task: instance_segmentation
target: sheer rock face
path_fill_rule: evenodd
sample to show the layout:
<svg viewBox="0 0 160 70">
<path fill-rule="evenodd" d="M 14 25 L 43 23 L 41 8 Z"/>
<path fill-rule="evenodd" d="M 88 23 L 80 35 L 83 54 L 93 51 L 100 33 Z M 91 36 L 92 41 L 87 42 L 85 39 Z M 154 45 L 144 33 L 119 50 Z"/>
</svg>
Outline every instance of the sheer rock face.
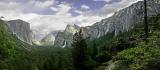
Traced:
<svg viewBox="0 0 160 70">
<path fill-rule="evenodd" d="M 113 32 L 114 32 L 116 36 L 119 32 L 123 32 L 127 31 L 132 28 L 137 24 L 139 24 L 143 22 L 143 16 L 144 18 L 143 11 L 143 7 L 144 9 L 143 2 L 141 1 L 139 2 L 138 2 L 128 7 L 117 12 L 111 17 L 101 20 L 103 21 L 98 22 L 93 25 L 89 27 L 84 28 L 85 34 L 84 33 L 85 37 L 97 38 L 102 36 L 108 33 Z M 159 4 L 158 0 L 152 1 L 153 0 L 148 0 L 148 16 L 150 16 L 160 14 L 160 2 Z"/>
<path fill-rule="evenodd" d="M 101 20 L 103 21 L 98 22 L 91 26 L 86 27 L 82 27 L 84 38 L 88 38 L 88 37 L 92 39 L 97 38 L 98 38 L 112 32 L 113 33 L 116 35 L 120 32 L 123 32 L 127 31 L 132 28 L 136 25 L 138 24 L 142 24 L 143 22 L 144 13 L 143 12 L 144 6 L 142 1 L 139 1 L 139 2 L 132 4 L 132 5 L 117 12 L 112 16 L 108 18 Z M 57 36 L 55 40 L 55 42 L 56 46 L 60 46 L 59 47 L 63 46 L 64 42 L 67 41 L 67 44 L 69 47 L 74 33 L 72 34 L 70 34 L 70 32 L 65 30 L 64 32 L 60 32 Z M 155 15 L 160 14 L 160 1 L 158 0 L 150 0 L 146 1 L 148 2 L 148 16 L 152 16 Z"/>
<path fill-rule="evenodd" d="M 31 38 L 32 44 L 37 45 L 41 45 L 40 41 L 38 41 L 36 37 L 36 33 L 33 31 L 31 31 Z"/>
<path fill-rule="evenodd" d="M 55 38 L 53 34 L 52 33 L 47 35 L 41 40 L 41 45 L 48 45 L 46 46 L 54 45 L 54 42 Z"/>
<path fill-rule="evenodd" d="M 76 25 L 67 25 L 66 30 L 65 28 L 64 32 L 58 32 L 57 36 L 56 36 L 55 40 L 54 44 L 55 43 L 54 45 L 57 47 L 63 47 L 61 48 L 67 47 L 71 45 L 73 35 L 77 32 L 79 31 L 80 27 Z"/>
<path fill-rule="evenodd" d="M 17 19 L 19 20 L 16 20 L 6 21 L 6 25 L 7 24 L 10 31 L 11 33 L 12 31 L 12 34 L 16 35 L 18 39 L 20 39 L 22 41 L 32 45 L 32 38 L 33 40 L 32 36 L 33 34 L 31 30 L 30 29 L 30 24 L 24 21 Z"/>
</svg>

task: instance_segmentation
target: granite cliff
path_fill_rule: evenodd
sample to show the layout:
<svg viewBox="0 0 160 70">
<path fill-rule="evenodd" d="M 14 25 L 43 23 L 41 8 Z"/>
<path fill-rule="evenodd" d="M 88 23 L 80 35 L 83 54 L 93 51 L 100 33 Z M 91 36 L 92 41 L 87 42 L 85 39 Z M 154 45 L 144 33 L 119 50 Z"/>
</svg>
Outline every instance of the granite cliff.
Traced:
<svg viewBox="0 0 160 70">
<path fill-rule="evenodd" d="M 10 32 L 15 35 L 16 35 L 16 37 L 22 41 L 32 45 L 32 39 L 36 39 L 32 37 L 35 37 L 34 34 L 30 28 L 30 24 L 29 23 L 19 19 L 18 20 L 14 20 L 6 21 L 6 23 Z"/>
<path fill-rule="evenodd" d="M 123 9 L 116 12 L 115 13 L 114 15 L 108 18 L 104 19 L 99 22 L 96 22 L 94 25 L 86 27 L 81 27 L 81 28 L 83 31 L 84 38 L 88 38 L 89 37 L 91 39 L 98 38 L 105 35 L 110 33 L 114 33 L 115 36 L 121 32 L 125 32 L 128 31 L 128 30 L 133 28 L 134 26 L 143 22 L 144 12 L 143 13 L 144 9 L 143 11 L 144 6 L 143 5 L 143 1 L 138 1 L 140 2 L 135 3 L 128 7 Z M 66 31 L 66 30 L 64 32 L 60 32 L 56 37 L 55 41 L 55 45 L 61 47 L 64 45 L 64 42 L 67 42 L 67 45 L 70 46 L 72 38 L 75 32 L 71 30 L 70 31 Z M 158 0 L 150 0 L 146 1 L 148 2 L 148 16 L 151 16 L 155 15 L 160 14 L 160 1 Z M 80 29 L 79 27 L 77 30 Z M 69 27 L 65 28 L 67 29 Z"/>
</svg>

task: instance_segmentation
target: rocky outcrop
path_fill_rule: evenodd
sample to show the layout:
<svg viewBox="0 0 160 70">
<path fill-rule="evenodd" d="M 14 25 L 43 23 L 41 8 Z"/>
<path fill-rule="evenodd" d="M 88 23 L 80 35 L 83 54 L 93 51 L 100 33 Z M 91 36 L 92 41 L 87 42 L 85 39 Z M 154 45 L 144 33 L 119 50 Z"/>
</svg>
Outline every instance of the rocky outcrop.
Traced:
<svg viewBox="0 0 160 70">
<path fill-rule="evenodd" d="M 36 33 L 32 31 L 31 32 L 31 40 L 33 45 L 41 45 L 40 41 L 38 39 L 37 41 L 36 34 Z"/>
<path fill-rule="evenodd" d="M 136 25 L 142 24 L 144 15 L 143 15 L 144 13 L 143 12 L 144 6 L 142 1 L 138 1 L 140 2 L 135 3 L 128 7 L 117 12 L 112 16 L 108 18 L 101 20 L 103 21 L 98 22 L 91 26 L 86 27 L 82 27 L 84 38 L 90 37 L 89 38 L 91 39 L 98 38 L 105 35 L 109 33 L 114 33 L 116 35 L 121 32 L 125 32 L 129 30 L 130 29 L 131 29 Z M 60 32 L 57 36 L 55 40 L 55 42 L 56 46 L 60 46 L 59 47 L 63 46 L 65 41 L 66 41 L 68 46 L 70 46 L 70 45 L 72 38 L 72 37 L 74 33 L 72 34 L 66 32 L 69 32 L 65 30 L 64 32 Z M 152 16 L 155 15 L 160 14 L 160 1 L 158 0 L 150 0 L 146 1 L 148 2 L 148 16 Z"/>
<path fill-rule="evenodd" d="M 111 32 L 115 32 L 114 33 L 116 36 L 119 32 L 123 32 L 127 31 L 132 28 L 136 25 L 142 23 L 143 21 L 143 17 L 144 17 L 143 13 L 144 5 L 143 7 L 143 2 L 141 1 L 138 2 L 128 7 L 117 12 L 111 17 L 101 20 L 103 21 L 98 22 L 91 26 L 83 28 L 84 34 L 85 37 L 96 38 L 100 37 Z M 160 14 L 160 3 L 159 5 L 158 0 L 148 0 L 148 16 L 150 16 Z"/>
<path fill-rule="evenodd" d="M 55 38 L 53 34 L 52 33 L 47 35 L 41 40 L 41 45 L 49 46 L 54 45 L 54 42 Z"/>
<path fill-rule="evenodd" d="M 67 25 L 66 30 L 65 28 L 64 32 L 58 32 L 58 33 L 55 39 L 54 46 L 59 47 L 63 47 L 61 48 L 67 47 L 71 45 L 72 38 L 75 33 L 79 31 L 80 27 L 76 25 Z"/>
<path fill-rule="evenodd" d="M 32 34 L 33 36 L 31 29 L 30 28 L 30 24 L 22 20 L 19 19 L 17 20 L 6 21 L 6 23 L 11 33 L 17 36 L 17 38 L 24 42 L 29 43 L 27 44 L 32 44 Z"/>
</svg>

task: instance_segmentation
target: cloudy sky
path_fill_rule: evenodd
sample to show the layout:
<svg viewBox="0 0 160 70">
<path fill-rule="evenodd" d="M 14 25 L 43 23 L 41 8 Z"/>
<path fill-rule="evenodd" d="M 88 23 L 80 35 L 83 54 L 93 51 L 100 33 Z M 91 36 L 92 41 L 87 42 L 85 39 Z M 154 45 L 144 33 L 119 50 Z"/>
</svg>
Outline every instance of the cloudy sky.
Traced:
<svg viewBox="0 0 160 70">
<path fill-rule="evenodd" d="M 81 26 L 88 26 L 93 24 L 96 22 L 100 21 L 100 20 L 105 18 L 111 16 L 114 12 L 126 7 L 140 0 L 0 0 L 0 16 L 4 16 L 5 18 L 2 19 L 7 20 L 21 19 L 30 23 L 31 27 L 31 28 L 36 34 L 39 38 L 41 38 L 47 34 L 53 31 L 55 31 L 64 30 L 67 24 L 75 24 Z"/>
</svg>

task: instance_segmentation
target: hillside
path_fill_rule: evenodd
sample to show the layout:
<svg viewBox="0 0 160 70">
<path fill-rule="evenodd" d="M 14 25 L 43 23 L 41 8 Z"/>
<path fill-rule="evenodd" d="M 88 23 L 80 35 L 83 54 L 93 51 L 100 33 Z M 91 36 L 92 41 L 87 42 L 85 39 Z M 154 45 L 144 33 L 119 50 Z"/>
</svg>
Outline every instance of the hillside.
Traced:
<svg viewBox="0 0 160 70">
<path fill-rule="evenodd" d="M 4 22 L 8 25 L 7 26 L 11 33 L 15 35 L 15 37 L 16 35 L 18 39 L 31 45 L 32 45 L 32 39 L 35 39 L 33 38 L 35 37 L 32 38 L 32 35 L 34 35 L 32 32 L 31 28 L 30 30 L 30 23 L 27 22 L 19 19 L 15 20 L 6 21 Z"/>
<path fill-rule="evenodd" d="M 5 24 L 3 20 L 0 20 L 0 70 L 2 69 L 13 70 L 54 70 L 63 70 L 67 68 L 69 70 L 73 70 L 72 61 L 71 55 L 69 51 L 71 50 L 69 49 L 54 48 L 51 46 L 38 46 L 32 45 L 32 46 L 27 43 L 20 40 L 13 34 L 7 29 L 9 29 L 7 25 Z"/>
<path fill-rule="evenodd" d="M 16 37 L 18 36 L 16 36 L 10 32 L 10 31 L 8 27 L 3 20 L 0 20 L 0 69 L 4 69 L 15 70 L 17 69 L 13 67 L 21 67 L 17 65 L 24 64 L 25 64 L 23 58 L 26 57 L 24 58 L 29 58 L 31 54 L 29 51 L 31 51 L 31 45 L 27 44 L 28 43 L 23 42 Z"/>
<path fill-rule="evenodd" d="M 12 36 L 11 38 L 11 36 L 7 30 L 6 31 L 7 28 L 2 20 L 0 20 L 0 59 L 3 59 L 9 57 L 7 56 L 12 56 L 12 53 L 15 51 L 13 51 L 15 47 L 17 47 L 15 40 L 14 40 Z"/>
<path fill-rule="evenodd" d="M 98 41 L 102 40 L 107 42 L 103 44 L 105 45 L 97 45 L 106 49 L 105 50 L 100 50 L 98 51 L 103 51 L 108 53 L 107 57 L 109 57 L 111 58 L 107 60 L 102 62 L 102 64 L 100 64 L 99 69 L 114 70 L 159 70 L 159 63 L 160 53 L 159 55 L 160 47 L 160 43 L 159 45 L 160 39 L 160 27 L 159 29 L 160 23 L 160 16 L 153 16 L 155 17 L 150 17 L 149 22 L 150 24 L 149 29 L 150 27 L 149 37 L 146 45 L 146 41 L 144 40 L 144 36 L 143 27 L 139 25 L 132 30 L 122 34 L 116 37 L 112 37 L 114 38 L 109 41 L 106 41 L 104 38 L 104 37 L 98 40 Z M 106 56 L 105 53 L 103 56 Z"/>
</svg>

